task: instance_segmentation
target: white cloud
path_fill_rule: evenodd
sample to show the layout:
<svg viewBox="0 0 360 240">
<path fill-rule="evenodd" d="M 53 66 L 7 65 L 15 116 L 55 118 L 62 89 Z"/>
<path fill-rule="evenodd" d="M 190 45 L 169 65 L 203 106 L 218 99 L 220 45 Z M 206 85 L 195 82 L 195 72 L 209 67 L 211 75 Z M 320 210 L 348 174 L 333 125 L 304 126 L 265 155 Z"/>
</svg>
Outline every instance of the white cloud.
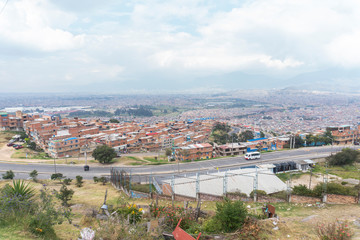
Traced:
<svg viewBox="0 0 360 240">
<path fill-rule="evenodd" d="M 360 53 L 357 44 L 360 39 L 360 2 L 353 0 L 342 2 L 331 0 L 249 0 L 232 2 L 211 0 L 176 0 L 162 1 L 158 0 L 138 1 L 106 1 L 102 4 L 94 3 L 84 11 L 79 2 L 72 8 L 72 1 L 68 0 L 61 3 L 53 0 L 11 0 L 0 18 L 0 51 L 6 51 L 7 55 L 0 57 L 0 61 L 5 63 L 0 68 L 2 76 L 19 76 L 18 81 L 23 81 L 21 77 L 26 76 L 40 82 L 45 82 L 49 79 L 68 79 L 68 85 L 99 82 L 109 79 L 116 81 L 124 81 L 125 74 L 128 79 L 139 79 L 139 82 L 170 76 L 172 72 L 185 74 L 190 80 L 200 76 L 238 71 L 283 76 L 292 76 L 299 73 L 338 66 L 350 68 L 360 67 Z M 15 68 L 11 67 L 12 62 L 25 73 L 20 77 Z M 8 62 L 9 55 L 14 58 Z M 23 69 L 21 64 L 28 64 Z M 0 83 L 6 82 L 0 78 Z"/>
<path fill-rule="evenodd" d="M 325 47 L 327 51 L 329 58 L 334 62 L 346 68 L 360 67 L 360 45 L 359 47 L 360 39 L 360 29 L 348 34 L 344 34 L 334 39 Z"/>
<path fill-rule="evenodd" d="M 2 41 L 12 45 L 16 45 L 25 48 L 30 48 L 42 51 L 52 51 L 73 49 L 80 46 L 83 42 L 84 35 L 75 35 L 65 29 L 73 22 L 77 19 L 74 15 L 60 11 L 46 1 L 44 0 L 21 0 L 19 1 L 9 2 L 3 14 L 0 18 L 1 23 L 0 28 L 0 36 Z"/>
</svg>

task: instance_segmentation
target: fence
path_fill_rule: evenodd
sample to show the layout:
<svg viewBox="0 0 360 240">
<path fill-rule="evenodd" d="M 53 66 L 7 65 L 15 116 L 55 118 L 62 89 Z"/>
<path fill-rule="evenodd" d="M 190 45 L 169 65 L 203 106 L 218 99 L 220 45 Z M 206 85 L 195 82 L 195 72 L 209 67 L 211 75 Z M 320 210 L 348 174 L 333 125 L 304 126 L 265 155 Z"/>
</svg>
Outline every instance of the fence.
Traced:
<svg viewBox="0 0 360 240">
<path fill-rule="evenodd" d="M 328 194 L 323 199 L 319 198 L 313 198 L 295 195 L 291 195 L 291 181 L 288 181 L 282 194 L 271 195 L 260 195 L 254 194 L 253 198 L 249 198 L 248 194 L 244 194 L 240 191 L 231 191 L 237 178 L 238 183 L 242 185 L 246 184 L 249 191 L 256 193 L 259 189 L 259 185 L 266 184 L 267 179 L 266 176 L 275 175 L 264 172 L 259 172 L 255 169 L 250 170 L 256 172 L 255 176 L 248 173 L 223 172 L 222 176 L 218 171 L 201 174 L 175 175 L 177 174 L 168 175 L 138 174 L 132 174 L 132 172 L 121 169 L 116 169 L 112 168 L 110 172 L 110 181 L 115 188 L 123 191 L 129 196 L 133 198 L 150 198 L 156 196 L 161 199 L 181 201 L 195 201 L 200 199 L 207 201 L 217 201 L 221 200 L 225 197 L 235 200 L 240 200 L 248 202 L 256 201 L 263 202 L 278 202 L 309 203 L 316 203 L 324 201 L 328 203 L 335 203 L 339 204 L 346 203 L 360 203 L 357 197 Z M 210 187 L 210 191 L 203 186 L 204 182 Z M 243 181 L 247 179 L 247 184 Z M 232 184 L 232 188 L 228 186 Z"/>
</svg>

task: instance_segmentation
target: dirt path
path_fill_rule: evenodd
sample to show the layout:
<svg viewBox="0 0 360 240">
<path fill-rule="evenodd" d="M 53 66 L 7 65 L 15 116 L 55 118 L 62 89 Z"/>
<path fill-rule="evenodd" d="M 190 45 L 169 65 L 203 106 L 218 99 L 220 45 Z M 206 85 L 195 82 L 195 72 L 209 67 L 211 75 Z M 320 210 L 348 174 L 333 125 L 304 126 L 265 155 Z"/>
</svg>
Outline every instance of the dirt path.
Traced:
<svg viewBox="0 0 360 240">
<path fill-rule="evenodd" d="M 0 160 L 9 161 L 11 161 L 12 160 L 11 155 L 16 151 L 13 147 L 9 147 L 5 145 L 2 148 L 1 146 L 0 153 Z"/>
</svg>

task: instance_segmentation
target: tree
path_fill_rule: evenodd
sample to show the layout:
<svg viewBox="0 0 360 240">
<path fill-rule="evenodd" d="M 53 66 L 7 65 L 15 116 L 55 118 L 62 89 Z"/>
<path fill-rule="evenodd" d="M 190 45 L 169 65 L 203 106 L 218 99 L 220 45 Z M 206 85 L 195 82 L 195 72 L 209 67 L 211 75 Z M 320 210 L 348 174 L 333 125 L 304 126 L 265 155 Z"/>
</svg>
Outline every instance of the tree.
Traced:
<svg viewBox="0 0 360 240">
<path fill-rule="evenodd" d="M 109 122 L 112 123 L 119 123 L 119 120 L 115 119 L 110 119 Z"/>
<path fill-rule="evenodd" d="M 230 136 L 230 140 L 233 142 L 238 142 L 239 141 L 239 137 L 236 133 L 232 133 Z"/>
<path fill-rule="evenodd" d="M 93 151 L 92 156 L 101 163 L 108 163 L 112 161 L 117 155 L 114 149 L 106 145 L 101 145 L 103 146 L 99 146 Z"/>
<path fill-rule="evenodd" d="M 239 137 L 239 141 L 242 142 L 246 142 L 247 140 L 254 139 L 254 135 L 252 131 L 248 130 L 244 131 L 246 132 L 241 132 Z"/>
<path fill-rule="evenodd" d="M 26 138 L 28 138 L 28 134 L 27 136 L 26 132 L 21 132 L 20 135 L 20 139 L 24 139 L 23 140 Z"/>
<path fill-rule="evenodd" d="M 218 144 L 225 144 L 230 138 L 229 134 L 228 133 L 230 132 L 231 128 L 228 124 L 222 123 L 216 123 L 212 130 L 212 132 L 211 136 L 214 142 Z M 235 142 L 235 139 L 234 140 Z"/>
<path fill-rule="evenodd" d="M 63 206 L 69 206 L 68 202 L 71 200 L 74 193 L 75 192 L 71 189 L 68 189 L 66 185 L 64 184 L 63 184 L 59 192 L 56 193 L 56 197 L 60 200 L 61 200 Z"/>
<path fill-rule="evenodd" d="M 260 138 L 264 138 L 265 136 L 264 132 L 260 131 Z"/>
<path fill-rule="evenodd" d="M 35 151 L 36 149 L 36 143 L 35 142 L 31 142 L 28 144 L 28 148 L 30 148 L 30 149 Z"/>
<path fill-rule="evenodd" d="M 172 152 L 170 148 L 167 148 L 165 151 L 165 155 L 168 157 L 170 157 L 172 154 Z"/>
<path fill-rule="evenodd" d="M 31 179 L 35 182 L 37 182 L 37 178 L 38 174 L 37 170 L 33 170 L 29 175 Z"/>
<path fill-rule="evenodd" d="M 358 160 L 359 152 L 356 150 L 355 150 L 348 148 L 343 148 L 342 151 L 328 157 L 326 159 L 329 163 L 330 165 L 335 166 L 351 165 L 356 161 Z"/>
</svg>

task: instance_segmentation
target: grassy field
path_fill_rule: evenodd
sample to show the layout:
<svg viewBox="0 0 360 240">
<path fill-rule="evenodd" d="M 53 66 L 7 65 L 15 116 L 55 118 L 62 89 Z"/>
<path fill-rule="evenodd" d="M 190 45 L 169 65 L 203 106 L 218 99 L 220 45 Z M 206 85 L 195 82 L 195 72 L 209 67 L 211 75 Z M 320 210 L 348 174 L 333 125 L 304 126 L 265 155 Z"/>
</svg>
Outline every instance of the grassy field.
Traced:
<svg viewBox="0 0 360 240">
<path fill-rule="evenodd" d="M 44 152 L 40 152 L 34 151 L 30 149 L 26 148 L 22 148 L 22 149 L 17 150 L 12 154 L 11 158 L 24 159 L 42 159 L 46 160 L 47 159 L 52 159 Z"/>
<path fill-rule="evenodd" d="M 329 174 L 335 175 L 340 177 L 344 179 L 351 178 L 356 179 L 360 179 L 360 172 L 358 169 L 360 168 L 360 164 L 359 163 L 355 163 L 354 166 L 344 165 L 346 166 L 328 166 L 327 168 L 324 162 L 321 162 L 316 165 L 313 171 L 313 172 L 318 173 L 326 173 L 326 169 L 327 170 Z"/>
</svg>

